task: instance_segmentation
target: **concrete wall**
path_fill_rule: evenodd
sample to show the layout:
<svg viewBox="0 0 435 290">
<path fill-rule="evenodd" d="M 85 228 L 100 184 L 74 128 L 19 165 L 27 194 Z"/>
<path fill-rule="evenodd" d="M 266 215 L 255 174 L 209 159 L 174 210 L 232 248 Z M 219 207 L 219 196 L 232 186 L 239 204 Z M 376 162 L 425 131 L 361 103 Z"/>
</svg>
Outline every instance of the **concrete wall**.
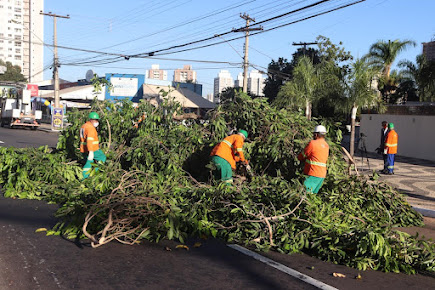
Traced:
<svg viewBox="0 0 435 290">
<path fill-rule="evenodd" d="M 433 135 L 435 123 L 435 116 L 407 115 L 395 115 L 373 114 L 361 114 L 360 132 L 365 134 L 366 145 L 368 151 L 373 152 L 379 146 L 380 138 L 381 122 L 385 121 L 394 123 L 396 132 L 397 132 L 399 137 L 398 142 L 398 155 L 435 161 L 435 133 Z"/>
</svg>

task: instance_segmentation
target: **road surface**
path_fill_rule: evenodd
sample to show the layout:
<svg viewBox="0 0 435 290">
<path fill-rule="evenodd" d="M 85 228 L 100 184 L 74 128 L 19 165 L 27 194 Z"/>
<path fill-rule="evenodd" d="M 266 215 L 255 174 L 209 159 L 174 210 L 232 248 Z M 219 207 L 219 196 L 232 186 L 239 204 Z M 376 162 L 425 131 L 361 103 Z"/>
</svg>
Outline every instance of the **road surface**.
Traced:
<svg viewBox="0 0 435 290">
<path fill-rule="evenodd" d="M 52 132 L 47 132 L 38 130 L 34 131 L 27 128 L 17 128 L 11 129 L 7 127 L 0 127 L 0 146 L 15 147 L 19 148 L 30 147 L 37 147 L 47 145 L 51 147 L 55 147 L 57 143 L 58 137 L 58 133 Z"/>
<path fill-rule="evenodd" d="M 41 201 L 6 199 L 0 194 L 0 289 L 164 289 L 316 289 L 315 287 L 228 247 L 223 242 L 213 239 L 188 241 L 189 250 L 175 248 L 178 243 L 171 241 L 156 243 L 143 242 L 139 245 L 129 246 L 113 242 L 96 249 L 91 248 L 86 241 L 73 241 L 57 236 L 46 236 L 44 232 L 35 233 L 37 228 L 51 228 L 57 221 L 53 215 L 57 207 Z M 434 289 L 435 278 L 429 276 L 386 273 L 374 271 L 360 271 L 347 267 L 321 261 L 303 254 L 285 255 L 274 252 L 269 252 L 262 255 L 322 282 L 339 289 Z M 47 145 L 52 146 L 56 144 L 57 134 L 37 131 L 0 128 L 0 141 L 6 142 L 0 146 L 25 147 Z M 335 272 L 346 274 L 346 278 L 335 278 L 331 275 Z M 194 242 L 202 242 L 199 248 L 193 247 Z M 362 280 L 354 279 L 360 272 Z M 172 250 L 167 252 L 166 246 Z"/>
</svg>

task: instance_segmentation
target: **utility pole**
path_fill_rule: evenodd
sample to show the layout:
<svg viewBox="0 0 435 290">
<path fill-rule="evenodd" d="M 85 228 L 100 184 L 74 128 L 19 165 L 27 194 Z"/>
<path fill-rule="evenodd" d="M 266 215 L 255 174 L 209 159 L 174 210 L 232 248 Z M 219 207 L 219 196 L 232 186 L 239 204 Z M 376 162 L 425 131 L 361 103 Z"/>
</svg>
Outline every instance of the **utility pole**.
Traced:
<svg viewBox="0 0 435 290">
<path fill-rule="evenodd" d="M 59 18 L 63 18 L 70 19 L 69 15 L 65 16 L 54 14 L 50 12 L 48 13 L 43 13 L 41 10 L 40 14 L 43 15 L 53 17 L 53 22 L 54 26 L 53 31 L 53 38 L 54 54 L 53 73 L 54 85 L 54 89 L 55 107 L 58 108 L 60 107 L 59 88 L 59 78 L 58 71 L 59 65 L 58 61 L 57 44 L 57 28 L 56 21 L 59 16 Z"/>
<path fill-rule="evenodd" d="M 244 66 L 243 81 L 243 92 L 247 93 L 248 68 L 249 66 L 248 58 L 249 46 L 249 32 L 251 31 L 264 30 L 261 26 L 257 28 L 251 28 L 249 27 L 250 23 L 250 21 L 255 22 L 255 21 L 256 20 L 245 13 L 242 15 L 241 13 L 240 17 L 246 21 L 246 25 L 244 28 L 234 29 L 233 28 L 233 32 L 245 32 L 245 36 L 244 57 L 244 61 L 243 68 Z"/>
<path fill-rule="evenodd" d="M 70 19 L 69 15 L 64 16 L 51 13 L 51 12 L 47 13 L 43 13 L 42 10 L 40 13 L 41 15 L 53 17 L 53 22 L 54 26 L 53 31 L 53 38 L 54 54 L 53 69 L 54 91 L 54 97 L 55 103 L 54 108 L 59 112 L 60 107 L 59 86 L 59 76 L 58 72 L 59 64 L 58 60 L 57 43 L 57 27 L 56 22 L 57 18 L 61 18 Z M 54 118 L 52 118 L 52 127 L 59 127 L 55 124 Z M 59 128 L 63 127 L 63 110 L 62 113 L 62 118 Z"/>
<path fill-rule="evenodd" d="M 315 42 L 303 42 L 297 43 L 293 42 L 292 45 L 295 46 L 303 46 L 303 55 L 307 54 L 306 53 L 306 49 L 307 45 L 314 45 L 319 43 Z"/>
</svg>

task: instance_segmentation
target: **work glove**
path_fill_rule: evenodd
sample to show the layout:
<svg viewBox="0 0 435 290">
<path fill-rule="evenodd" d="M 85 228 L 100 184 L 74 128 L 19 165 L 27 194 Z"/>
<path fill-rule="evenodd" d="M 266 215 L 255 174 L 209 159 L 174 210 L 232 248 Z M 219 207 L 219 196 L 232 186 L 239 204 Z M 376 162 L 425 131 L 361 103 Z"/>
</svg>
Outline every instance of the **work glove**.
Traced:
<svg viewBox="0 0 435 290">
<path fill-rule="evenodd" d="M 388 148 L 385 148 L 383 152 L 383 154 L 387 154 L 388 150 Z"/>
<path fill-rule="evenodd" d="M 94 151 L 89 151 L 89 153 L 87 159 L 87 160 L 92 161 L 94 160 Z"/>
</svg>

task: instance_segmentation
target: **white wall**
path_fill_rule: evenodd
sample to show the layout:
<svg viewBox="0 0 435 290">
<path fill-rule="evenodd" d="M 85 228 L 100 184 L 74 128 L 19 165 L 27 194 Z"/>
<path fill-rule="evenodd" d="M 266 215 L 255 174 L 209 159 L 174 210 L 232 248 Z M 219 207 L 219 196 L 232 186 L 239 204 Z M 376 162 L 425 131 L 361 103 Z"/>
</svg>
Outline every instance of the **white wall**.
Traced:
<svg viewBox="0 0 435 290">
<path fill-rule="evenodd" d="M 435 116 L 407 115 L 394 115 L 372 114 L 361 114 L 360 132 L 365 134 L 367 150 L 373 152 L 379 146 L 381 125 L 382 121 L 385 121 L 394 123 L 396 132 L 398 133 L 398 155 L 435 161 L 435 136 L 434 132 L 435 120 Z"/>
</svg>

